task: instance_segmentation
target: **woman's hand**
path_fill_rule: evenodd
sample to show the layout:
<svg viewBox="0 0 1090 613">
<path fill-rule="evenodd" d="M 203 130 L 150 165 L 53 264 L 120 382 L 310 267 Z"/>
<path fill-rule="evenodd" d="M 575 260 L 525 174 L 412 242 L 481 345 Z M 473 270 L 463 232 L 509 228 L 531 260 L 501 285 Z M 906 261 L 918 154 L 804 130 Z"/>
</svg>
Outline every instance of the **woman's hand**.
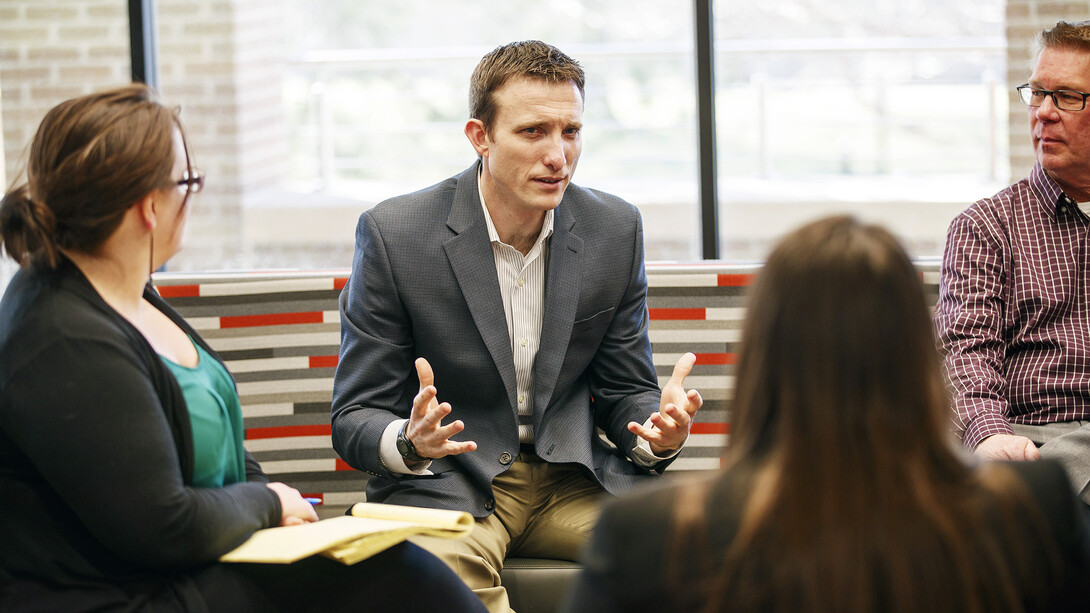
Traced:
<svg viewBox="0 0 1090 613">
<path fill-rule="evenodd" d="M 318 520 L 318 516 L 310 503 L 305 500 L 296 489 L 280 482 L 270 482 L 265 485 L 274 491 L 279 498 L 282 510 L 281 526 L 297 525 Z"/>
</svg>

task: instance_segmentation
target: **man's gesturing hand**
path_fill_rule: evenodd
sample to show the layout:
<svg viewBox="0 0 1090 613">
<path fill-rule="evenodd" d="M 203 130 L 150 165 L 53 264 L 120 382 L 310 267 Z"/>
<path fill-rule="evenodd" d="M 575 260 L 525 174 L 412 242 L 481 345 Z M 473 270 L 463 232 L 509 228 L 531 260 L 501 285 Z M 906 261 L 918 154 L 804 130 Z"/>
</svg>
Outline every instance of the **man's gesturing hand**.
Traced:
<svg viewBox="0 0 1090 613">
<path fill-rule="evenodd" d="M 653 427 L 649 429 L 635 422 L 629 422 L 628 429 L 648 442 L 653 453 L 660 455 L 677 449 L 685 442 L 695 415 L 702 405 L 702 398 L 696 390 L 685 391 L 683 386 L 685 379 L 691 371 L 697 358 L 693 353 L 686 353 L 679 360 L 674 368 L 670 379 L 662 389 L 660 409 L 657 413 L 651 415 L 650 419 Z"/>
<path fill-rule="evenodd" d="M 474 441 L 457 442 L 449 439 L 464 429 L 462 420 L 456 420 L 444 426 L 440 423 L 452 410 L 450 403 L 439 403 L 436 398 L 437 391 L 434 385 L 434 376 L 431 366 L 424 357 L 416 359 L 415 365 L 420 383 L 419 393 L 414 397 L 413 406 L 405 433 L 420 456 L 434 459 L 476 450 L 477 446 Z"/>
</svg>

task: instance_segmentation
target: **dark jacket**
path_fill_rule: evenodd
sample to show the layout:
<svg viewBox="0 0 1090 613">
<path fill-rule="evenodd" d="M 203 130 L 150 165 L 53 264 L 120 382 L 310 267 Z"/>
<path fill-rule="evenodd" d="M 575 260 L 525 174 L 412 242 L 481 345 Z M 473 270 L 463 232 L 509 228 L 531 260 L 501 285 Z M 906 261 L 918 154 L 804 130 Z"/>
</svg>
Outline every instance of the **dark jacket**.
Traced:
<svg viewBox="0 0 1090 613">
<path fill-rule="evenodd" d="M 478 191 L 477 163 L 461 174 L 422 191 L 389 200 L 364 213 L 358 222 L 353 273 L 340 298 L 342 344 L 333 393 L 332 434 L 334 448 L 353 467 L 370 473 L 368 500 L 462 510 L 483 518 L 494 510 L 491 482 L 520 454 L 514 359 L 492 249 Z M 625 457 L 636 444 L 627 422 L 642 423 L 659 408 L 660 396 L 649 338 L 641 219 L 633 205 L 608 194 L 569 184 L 555 214 L 549 245 L 540 346 L 533 368 L 533 425 L 537 455 L 550 462 L 578 464 L 609 493 L 620 494 L 656 474 Z M 407 418 L 419 386 L 413 361 L 422 355 L 432 364 L 439 401 L 452 405 L 450 420 L 462 419 L 466 429 L 456 438 L 476 441 L 477 450 L 432 461 L 430 476 L 398 476 L 379 463 L 379 442 L 383 431 L 394 419 Z M 604 432 L 617 449 L 599 439 L 596 428 Z M 651 467 L 661 472 L 668 460 Z"/>
<path fill-rule="evenodd" d="M 711 564 L 724 556 L 738 528 L 742 506 L 747 498 L 753 471 L 741 466 L 734 470 L 707 478 L 711 481 L 705 502 L 706 548 L 709 557 L 700 557 L 697 552 L 685 552 L 678 567 L 679 554 L 671 537 L 672 515 L 676 500 L 686 482 L 673 482 L 667 486 L 650 488 L 606 505 L 582 558 L 583 568 L 562 610 L 573 613 L 701 611 L 705 602 L 696 589 L 700 576 L 712 574 Z M 1086 509 L 1075 498 L 1062 467 L 1054 461 L 1043 460 L 1036 462 L 1015 462 L 1009 464 L 1026 484 L 1032 497 L 1037 500 L 1047 522 L 1047 532 L 1054 537 L 1051 545 L 1060 556 L 1061 570 L 1056 576 L 1057 588 L 1049 592 L 1050 601 L 1038 611 L 1084 611 L 1086 606 L 1087 556 Z M 1041 551 L 1029 552 L 1034 563 L 1043 563 L 1042 547 Z"/>
<path fill-rule="evenodd" d="M 267 480 L 252 457 L 246 453 L 247 482 L 212 489 L 192 487 L 193 449 L 189 417 L 179 385 L 141 333 L 103 301 L 77 267 L 65 259 L 56 271 L 26 267 L 13 278 L 0 305 L 0 500 L 0 610 L 19 610 L 25 607 L 58 610 L 90 609 L 96 606 L 137 607 L 155 593 L 186 608 L 185 572 L 211 563 L 259 529 L 279 524 L 281 511 L 277 495 L 262 484 Z M 148 286 L 144 297 L 213 355 L 210 346 Z"/>
</svg>

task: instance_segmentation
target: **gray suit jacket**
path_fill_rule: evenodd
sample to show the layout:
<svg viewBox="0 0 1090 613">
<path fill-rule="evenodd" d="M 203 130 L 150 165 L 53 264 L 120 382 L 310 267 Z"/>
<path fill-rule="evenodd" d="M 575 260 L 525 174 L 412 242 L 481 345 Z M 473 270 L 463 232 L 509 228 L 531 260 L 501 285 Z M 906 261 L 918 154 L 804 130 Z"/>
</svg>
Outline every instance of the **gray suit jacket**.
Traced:
<svg viewBox="0 0 1090 613">
<path fill-rule="evenodd" d="M 482 518 L 494 510 L 491 483 L 519 453 L 514 363 L 491 245 L 478 193 L 476 163 L 461 174 L 419 192 L 387 200 L 361 215 L 358 225 L 353 270 L 340 299 L 342 340 L 332 405 L 333 447 L 349 465 L 369 473 L 368 500 L 463 510 Z M 658 408 L 660 396 L 648 336 L 642 225 L 635 207 L 609 194 L 570 185 L 556 211 L 549 253 L 540 348 L 534 367 L 534 430 L 538 455 L 550 462 L 579 464 L 610 493 L 621 493 L 654 474 L 627 459 L 636 437 L 624 427 L 630 420 L 642 423 Z M 455 439 L 477 441 L 478 450 L 433 461 L 428 477 L 392 474 L 379 460 L 379 440 L 384 429 L 394 419 L 407 418 L 419 386 L 413 363 L 418 355 L 430 360 L 440 401 L 452 404 L 451 419 L 462 419 L 467 429 Z M 595 428 L 600 427 L 623 454 L 601 440 Z M 653 467 L 660 472 L 668 461 Z"/>
</svg>

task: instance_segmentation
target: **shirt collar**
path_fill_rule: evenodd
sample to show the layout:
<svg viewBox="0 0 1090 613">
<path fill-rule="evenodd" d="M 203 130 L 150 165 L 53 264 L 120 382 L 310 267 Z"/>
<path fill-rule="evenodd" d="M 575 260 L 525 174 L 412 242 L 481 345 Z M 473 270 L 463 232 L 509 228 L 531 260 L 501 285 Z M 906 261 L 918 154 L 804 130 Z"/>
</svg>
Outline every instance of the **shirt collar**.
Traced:
<svg viewBox="0 0 1090 613">
<path fill-rule="evenodd" d="M 1049 216 L 1055 219 L 1060 215 L 1065 213 L 1078 215 L 1075 211 L 1079 209 L 1074 200 L 1065 194 L 1059 185 L 1043 168 L 1038 161 L 1034 166 L 1029 177 L 1029 181 L 1031 188 L 1035 193 L 1041 205 Z"/>
<path fill-rule="evenodd" d="M 483 170 L 479 165 L 477 174 L 478 186 L 478 194 L 484 216 L 486 221 L 486 225 L 490 241 L 494 243 L 502 243 L 486 205 L 482 186 L 481 177 Z M 550 209 L 546 213 L 541 230 L 534 244 L 540 244 L 552 234 L 553 230 L 555 209 Z"/>
</svg>

